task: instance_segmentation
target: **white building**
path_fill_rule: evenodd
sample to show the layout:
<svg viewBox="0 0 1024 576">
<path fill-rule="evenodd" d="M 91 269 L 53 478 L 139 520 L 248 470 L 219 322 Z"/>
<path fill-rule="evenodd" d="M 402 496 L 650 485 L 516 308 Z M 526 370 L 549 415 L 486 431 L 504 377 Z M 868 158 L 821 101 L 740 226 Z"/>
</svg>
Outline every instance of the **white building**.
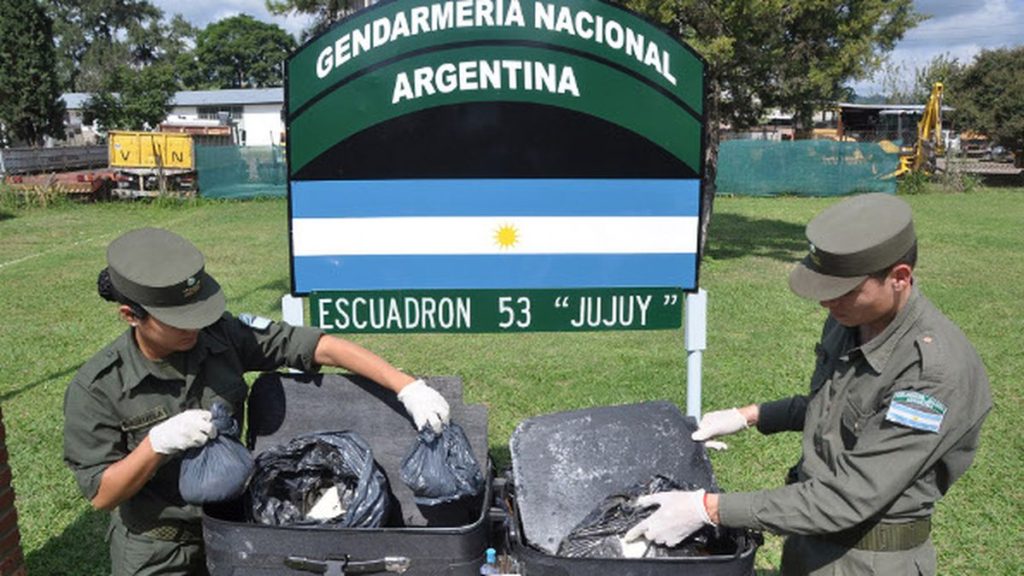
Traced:
<svg viewBox="0 0 1024 576">
<path fill-rule="evenodd" d="M 254 89 L 234 89 L 176 92 L 171 101 L 171 109 L 163 125 L 201 125 L 207 123 L 215 124 L 224 118 L 229 119 L 235 130 L 238 142 L 245 146 L 267 146 L 281 144 L 285 126 L 283 118 L 284 99 L 282 87 Z M 96 140 L 95 127 L 83 125 L 82 108 L 91 95 L 87 93 L 66 93 L 62 97 L 67 109 L 67 122 L 70 139 L 85 143 Z"/>
</svg>

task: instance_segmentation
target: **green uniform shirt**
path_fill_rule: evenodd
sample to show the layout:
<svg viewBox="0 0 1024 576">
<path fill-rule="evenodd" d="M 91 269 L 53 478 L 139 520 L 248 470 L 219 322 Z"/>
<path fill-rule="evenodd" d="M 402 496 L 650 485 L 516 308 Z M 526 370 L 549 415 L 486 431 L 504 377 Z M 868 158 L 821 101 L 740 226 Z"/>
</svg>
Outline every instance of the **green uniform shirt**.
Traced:
<svg viewBox="0 0 1024 576">
<path fill-rule="evenodd" d="M 803 447 L 797 482 L 775 490 L 721 495 L 719 512 L 725 526 L 756 528 L 782 534 L 825 534 L 851 528 L 871 519 L 897 522 L 930 516 L 935 503 L 970 466 L 978 445 L 981 425 L 992 404 L 988 381 L 981 360 L 962 332 L 914 288 L 910 300 L 883 332 L 864 345 L 859 345 L 856 328 L 845 328 L 830 317 L 825 323 L 809 394 L 761 405 L 758 426 L 764 434 L 786 430 L 803 430 Z"/>
<path fill-rule="evenodd" d="M 90 500 L 97 494 L 102 476 L 107 467 L 124 458 L 143 441 L 153 426 L 188 409 L 200 408 L 209 409 L 215 401 L 222 401 L 241 420 L 248 389 L 243 377 L 244 372 L 274 370 L 284 365 L 308 371 L 317 371 L 313 356 L 322 331 L 259 319 L 247 323 L 226 313 L 216 323 L 201 330 L 196 345 L 189 351 L 175 354 L 160 362 L 150 361 L 141 354 L 130 329 L 90 359 L 77 373 L 65 392 L 64 460 L 74 474 L 84 496 Z M 134 532 L 141 533 L 162 523 L 199 520 L 200 507 L 185 504 L 178 489 L 180 458 L 169 458 L 138 493 L 118 507 L 123 523 Z"/>
</svg>

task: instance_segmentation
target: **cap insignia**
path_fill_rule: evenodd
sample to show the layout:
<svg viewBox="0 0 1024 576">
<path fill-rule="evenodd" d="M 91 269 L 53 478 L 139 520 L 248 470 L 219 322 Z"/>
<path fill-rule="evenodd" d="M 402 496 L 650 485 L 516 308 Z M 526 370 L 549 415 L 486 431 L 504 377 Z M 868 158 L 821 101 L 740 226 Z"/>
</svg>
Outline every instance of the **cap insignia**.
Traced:
<svg viewBox="0 0 1024 576">
<path fill-rule="evenodd" d="M 201 286 L 200 280 L 193 276 L 188 278 L 185 283 L 186 285 L 182 293 L 184 298 L 188 299 L 192 297 L 200 290 Z"/>
<path fill-rule="evenodd" d="M 809 256 L 812 262 L 817 266 L 821 266 L 821 258 L 817 251 L 816 247 L 813 243 L 809 243 Z"/>
</svg>

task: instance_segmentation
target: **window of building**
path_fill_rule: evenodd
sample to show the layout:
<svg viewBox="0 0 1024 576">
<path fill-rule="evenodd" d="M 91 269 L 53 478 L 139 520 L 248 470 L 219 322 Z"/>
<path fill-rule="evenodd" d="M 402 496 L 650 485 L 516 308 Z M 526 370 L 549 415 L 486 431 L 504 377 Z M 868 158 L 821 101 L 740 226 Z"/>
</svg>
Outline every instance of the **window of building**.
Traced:
<svg viewBox="0 0 1024 576">
<path fill-rule="evenodd" d="M 199 119 L 207 119 L 216 120 L 220 117 L 218 113 L 226 112 L 231 119 L 238 120 L 242 119 L 243 107 L 240 105 L 223 105 L 219 106 L 199 106 L 197 111 Z"/>
</svg>

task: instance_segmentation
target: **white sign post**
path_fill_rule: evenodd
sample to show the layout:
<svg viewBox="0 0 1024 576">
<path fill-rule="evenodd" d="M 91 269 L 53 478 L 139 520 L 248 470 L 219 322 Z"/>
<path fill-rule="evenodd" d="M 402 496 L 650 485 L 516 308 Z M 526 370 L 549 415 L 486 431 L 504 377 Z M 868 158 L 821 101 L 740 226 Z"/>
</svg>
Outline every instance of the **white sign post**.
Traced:
<svg viewBox="0 0 1024 576">
<path fill-rule="evenodd" d="M 687 415 L 692 416 L 699 421 L 701 413 L 702 377 L 702 354 L 706 347 L 707 323 L 707 293 L 704 289 L 700 289 L 696 292 L 687 294 L 685 308 L 685 343 L 687 351 Z"/>
</svg>

